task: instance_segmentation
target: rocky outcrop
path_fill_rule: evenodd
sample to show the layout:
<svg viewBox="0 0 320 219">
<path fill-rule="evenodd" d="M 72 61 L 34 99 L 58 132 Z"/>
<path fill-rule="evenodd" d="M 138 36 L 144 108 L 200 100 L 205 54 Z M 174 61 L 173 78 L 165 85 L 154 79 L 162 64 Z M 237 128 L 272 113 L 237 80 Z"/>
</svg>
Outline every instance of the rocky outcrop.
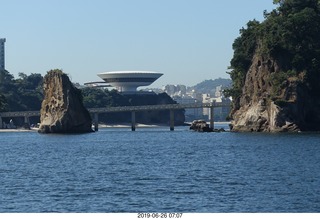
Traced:
<svg viewBox="0 0 320 219">
<path fill-rule="evenodd" d="M 190 128 L 190 130 L 192 130 L 200 132 L 224 132 L 225 130 L 223 128 L 219 129 L 214 129 L 210 127 L 209 126 L 206 122 L 207 121 L 201 120 L 195 120 L 191 123 Z"/>
<path fill-rule="evenodd" d="M 294 77 L 289 77 L 277 87 L 271 81 L 272 76 L 281 72 L 281 65 L 276 61 L 271 58 L 265 58 L 257 54 L 253 58 L 252 64 L 246 76 L 245 84 L 242 90 L 242 94 L 239 99 L 235 100 L 234 104 L 234 108 L 230 115 L 233 119 L 231 126 L 231 131 L 238 131 L 273 132 L 287 132 L 310 131 L 318 131 L 320 122 L 320 101 L 310 94 L 304 82 L 304 74 L 303 72 Z"/>
<path fill-rule="evenodd" d="M 41 123 L 39 129 L 39 133 L 79 133 L 92 132 L 92 120 L 88 111 L 83 105 L 81 92 L 76 88 L 73 85 L 70 81 L 67 75 L 60 70 L 50 70 L 44 78 L 44 82 L 43 86 L 44 92 L 44 99 L 42 103 L 41 112 L 41 118 L 40 116 Z"/>
<path fill-rule="evenodd" d="M 201 120 L 195 120 L 191 123 L 190 128 L 190 130 L 192 130 L 200 132 L 213 132 L 213 129 L 209 127 L 209 125 L 205 122 L 207 121 Z"/>
</svg>

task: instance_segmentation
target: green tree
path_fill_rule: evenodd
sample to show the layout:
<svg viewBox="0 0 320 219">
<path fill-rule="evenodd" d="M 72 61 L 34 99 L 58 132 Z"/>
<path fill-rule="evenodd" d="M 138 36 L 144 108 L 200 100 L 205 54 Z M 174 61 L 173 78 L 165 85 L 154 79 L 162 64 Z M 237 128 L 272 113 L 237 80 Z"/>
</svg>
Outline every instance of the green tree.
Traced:
<svg viewBox="0 0 320 219">
<path fill-rule="evenodd" d="M 254 20 L 247 23 L 247 27 L 240 30 L 240 36 L 233 42 L 234 55 L 231 61 L 231 65 L 229 69 L 231 70 L 229 73 L 231 78 L 233 82 L 233 87 L 225 90 L 225 96 L 231 96 L 235 99 L 239 98 L 241 94 L 242 88 L 244 86 L 245 78 L 246 74 L 249 69 L 255 52 L 258 45 L 258 39 L 260 24 L 258 21 Z"/>
<path fill-rule="evenodd" d="M 0 92 L 2 97 L 1 98 L 1 111 L 8 111 L 12 105 L 16 105 L 15 101 L 15 98 L 18 98 L 16 94 L 16 90 L 14 82 L 14 76 L 9 73 L 9 72 L 5 70 L 1 70 L 0 73 Z"/>
<path fill-rule="evenodd" d="M 14 89 L 14 76 L 7 71 L 5 70 L 0 70 L 0 90 L 3 94 L 3 92 L 7 92 L 13 89 Z"/>
<path fill-rule="evenodd" d="M 7 103 L 6 99 L 4 95 L 0 94 L 0 112 L 3 112 L 7 110 Z"/>
<path fill-rule="evenodd" d="M 82 89 L 83 101 L 84 105 L 88 108 L 95 108 L 112 106 L 114 105 L 114 101 L 109 91 L 104 89 L 99 89 L 91 88 L 87 87 Z"/>
<path fill-rule="evenodd" d="M 35 74 L 27 75 L 23 73 L 19 73 L 19 78 L 17 79 L 7 71 L 0 71 L 0 92 L 3 96 L 2 100 L 2 104 L 1 111 L 19 111 L 36 110 L 40 110 L 42 100 L 43 96 L 42 91 L 42 83 L 43 77 L 39 74 Z"/>
</svg>

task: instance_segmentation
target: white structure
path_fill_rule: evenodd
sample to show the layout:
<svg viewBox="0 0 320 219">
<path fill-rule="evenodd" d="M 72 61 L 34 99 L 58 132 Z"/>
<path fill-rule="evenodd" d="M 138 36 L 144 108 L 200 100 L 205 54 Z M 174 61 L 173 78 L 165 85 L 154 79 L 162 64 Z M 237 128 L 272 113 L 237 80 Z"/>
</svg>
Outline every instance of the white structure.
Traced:
<svg viewBox="0 0 320 219">
<path fill-rule="evenodd" d="M 138 87 L 143 86 L 148 86 L 150 85 L 160 77 L 164 74 L 156 72 L 148 71 L 113 71 L 109 72 L 99 73 L 98 76 L 103 79 L 106 83 L 114 87 L 120 92 L 136 92 Z"/>
<path fill-rule="evenodd" d="M 4 70 L 5 68 L 5 45 L 4 45 L 6 41 L 6 39 L 4 38 L 0 38 L 0 70 Z"/>
<path fill-rule="evenodd" d="M 218 86 L 217 85 L 215 93 L 215 97 L 222 97 L 223 93 L 222 92 L 222 85 Z"/>
<path fill-rule="evenodd" d="M 187 89 L 185 85 L 166 85 L 163 89 L 168 95 L 172 97 L 177 96 L 185 96 L 187 92 Z"/>
</svg>

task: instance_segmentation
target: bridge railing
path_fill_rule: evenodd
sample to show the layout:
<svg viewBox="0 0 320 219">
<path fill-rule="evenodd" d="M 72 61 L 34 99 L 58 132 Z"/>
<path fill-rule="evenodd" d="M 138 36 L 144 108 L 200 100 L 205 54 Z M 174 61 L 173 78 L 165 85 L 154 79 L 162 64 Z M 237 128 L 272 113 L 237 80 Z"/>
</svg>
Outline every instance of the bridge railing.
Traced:
<svg viewBox="0 0 320 219">
<path fill-rule="evenodd" d="M 0 117 L 24 117 L 26 116 L 31 117 L 36 116 L 40 116 L 40 111 L 21 111 L 17 112 L 2 112 L 0 113 Z"/>
<path fill-rule="evenodd" d="M 118 112 L 123 112 L 138 111 L 159 110 L 164 110 L 194 108 L 201 108 L 222 107 L 226 107 L 231 105 L 229 104 L 219 103 L 213 102 L 215 103 L 203 103 L 181 104 L 171 104 L 155 105 L 133 106 L 122 106 L 116 107 L 94 108 L 88 108 L 89 113 L 99 113 Z M 2 112 L 0 113 L 0 117 L 27 117 L 40 116 L 40 111 L 19 111 L 17 112 Z"/>
<path fill-rule="evenodd" d="M 158 110 L 169 110 L 191 108 L 209 108 L 213 106 L 211 103 L 197 103 L 195 104 L 174 104 L 154 105 L 134 106 L 124 106 L 116 107 L 96 108 L 88 108 L 89 112 L 94 113 L 113 112 L 122 112 L 139 111 Z"/>
</svg>

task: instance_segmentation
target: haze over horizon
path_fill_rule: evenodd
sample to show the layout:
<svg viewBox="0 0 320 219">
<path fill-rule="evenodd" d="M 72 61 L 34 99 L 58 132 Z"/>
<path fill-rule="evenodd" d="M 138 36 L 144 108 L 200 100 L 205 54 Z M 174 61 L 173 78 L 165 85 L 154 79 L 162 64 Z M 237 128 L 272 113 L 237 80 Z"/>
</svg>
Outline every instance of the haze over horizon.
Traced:
<svg viewBox="0 0 320 219">
<path fill-rule="evenodd" d="M 15 0 L 1 2 L 3 10 L 0 16 L 2 20 L 0 38 L 6 38 L 6 69 L 17 78 L 19 72 L 45 74 L 48 70 L 58 68 L 69 74 L 73 82 L 83 83 L 100 80 L 97 74 L 106 71 L 129 70 L 138 70 L 157 71 L 165 74 L 149 87 L 160 87 L 166 84 L 181 84 L 192 86 L 202 81 L 217 78 L 230 78 L 226 72 L 233 54 L 232 43 L 239 35 L 239 31 L 250 20 L 263 20 L 263 10 L 269 11 L 276 7 L 271 0 L 263 0 L 259 1 L 247 0 L 240 1 L 232 0 L 227 2 L 210 0 L 163 0 L 159 1 L 137 0 L 133 1 L 125 0 L 90 0 L 75 1 L 63 0 L 49 1 L 33 0 L 27 1 Z"/>
</svg>

